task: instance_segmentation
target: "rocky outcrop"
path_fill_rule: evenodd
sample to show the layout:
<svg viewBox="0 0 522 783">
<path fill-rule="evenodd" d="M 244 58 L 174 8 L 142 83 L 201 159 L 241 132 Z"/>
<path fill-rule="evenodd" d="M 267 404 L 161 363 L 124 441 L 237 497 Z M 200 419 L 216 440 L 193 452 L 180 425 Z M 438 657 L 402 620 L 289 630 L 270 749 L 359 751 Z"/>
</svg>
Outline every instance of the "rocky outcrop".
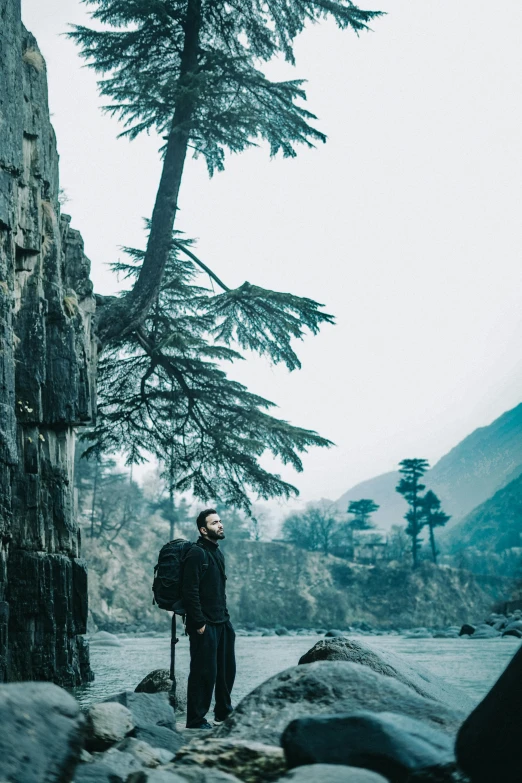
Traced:
<svg viewBox="0 0 522 783">
<path fill-rule="evenodd" d="M 392 677 L 382 675 L 363 665 L 342 661 L 321 661 L 287 669 L 264 682 L 244 698 L 226 721 L 215 730 L 214 737 L 232 737 L 242 739 L 252 737 L 263 743 L 277 745 L 284 730 L 292 720 L 311 714 L 348 713 L 364 710 L 375 712 L 397 712 L 422 721 L 451 735 L 456 733 L 466 713 L 453 709 L 442 703 L 418 695 L 413 689 Z"/>
<path fill-rule="evenodd" d="M 70 228 L 70 218 L 60 215 L 58 165 L 55 136 L 49 117 L 45 63 L 33 36 L 22 27 L 19 0 L 7 0 L 0 8 L 0 286 L 0 680 L 39 679 L 73 686 L 90 677 L 87 649 L 83 639 L 87 617 L 87 581 L 85 564 L 80 558 L 79 532 L 74 515 L 73 474 L 75 428 L 92 421 L 94 409 L 95 344 L 92 333 L 94 306 L 89 270 L 80 235 Z"/>
<path fill-rule="evenodd" d="M 85 720 L 76 701 L 66 692 L 50 683 L 3 684 L 0 688 L 0 775 L 1 781 L 17 781 L 25 783 L 66 783 L 72 779 L 74 769 L 79 761 L 84 738 Z"/>
<path fill-rule="evenodd" d="M 408 659 L 386 651 L 376 652 L 367 645 L 355 639 L 343 638 L 321 639 L 306 653 L 298 660 L 300 665 L 329 660 L 347 661 L 365 666 L 380 674 L 393 678 L 409 687 L 420 696 L 438 701 L 453 709 L 460 711 L 464 714 L 469 713 L 476 704 L 466 692 L 448 683 L 416 663 L 410 663 Z"/>
</svg>

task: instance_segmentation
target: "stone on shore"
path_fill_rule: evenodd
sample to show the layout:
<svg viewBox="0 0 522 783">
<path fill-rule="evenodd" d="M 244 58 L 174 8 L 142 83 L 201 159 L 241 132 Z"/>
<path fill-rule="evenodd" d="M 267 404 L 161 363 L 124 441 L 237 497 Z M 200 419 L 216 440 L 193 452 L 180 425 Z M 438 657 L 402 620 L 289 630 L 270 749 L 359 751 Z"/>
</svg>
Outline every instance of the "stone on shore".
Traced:
<svg viewBox="0 0 522 783">
<path fill-rule="evenodd" d="M 94 750 L 101 751 L 122 740 L 133 731 L 135 725 L 130 710 L 120 703 L 114 702 L 103 702 L 92 705 L 89 709 L 87 715 L 87 734 L 86 747 L 89 751 Z"/>
<path fill-rule="evenodd" d="M 104 631 L 99 631 L 91 636 L 89 639 L 90 646 L 112 646 L 119 647 L 123 646 L 121 640 L 115 635 L 111 633 Z"/>
<path fill-rule="evenodd" d="M 473 634 L 470 635 L 469 638 L 474 640 L 478 640 L 495 638 L 499 638 L 502 634 L 489 625 L 484 623 L 477 626 Z"/>
<path fill-rule="evenodd" d="M 67 783 L 72 779 L 74 769 L 80 758 L 84 736 L 85 720 L 75 699 L 58 686 L 48 683 L 18 683 L 0 685 L 0 781 L 18 781 L 25 783 L 50 783 L 54 782 Z"/>
<path fill-rule="evenodd" d="M 476 627 L 472 625 L 466 623 L 462 625 L 462 626 L 459 633 L 460 636 L 469 636 L 475 633 Z"/>
<path fill-rule="evenodd" d="M 162 769 L 152 770 L 148 769 L 135 773 L 128 777 L 126 783 L 240 783 L 239 779 L 233 775 L 214 768 L 205 769 L 196 767 L 183 767 L 169 766 Z"/>
<path fill-rule="evenodd" d="M 120 743 L 119 743 L 116 750 L 131 754 L 139 761 L 142 766 L 153 768 L 169 763 L 174 757 L 175 753 L 159 747 L 153 747 L 148 743 L 133 737 L 128 737 Z"/>
<path fill-rule="evenodd" d="M 490 691 L 465 721 L 458 734 L 456 746 L 456 754 L 459 765 L 471 778 L 472 783 L 492 783 L 496 781 L 504 783 L 519 783 L 522 779 L 522 755 L 520 751 L 520 739 L 522 735 L 522 646 Z"/>
<path fill-rule="evenodd" d="M 417 628 L 410 629 L 404 634 L 404 638 L 417 639 L 433 638 L 433 632 L 428 629 L 424 627 L 419 627 Z"/>
<path fill-rule="evenodd" d="M 170 678 L 170 673 L 168 669 L 158 669 L 152 671 L 143 678 L 135 689 L 136 693 L 144 692 L 145 693 L 169 692 L 172 687 L 172 681 Z"/>
<path fill-rule="evenodd" d="M 454 764 L 453 741 L 448 735 L 417 720 L 399 714 L 362 712 L 343 715 L 327 715 L 316 717 L 304 717 L 291 722 L 282 735 L 282 742 L 288 766 L 294 767 L 306 764 L 335 763 L 366 768 L 383 775 L 393 783 L 403 783 L 411 775 L 446 768 Z"/>
<path fill-rule="evenodd" d="M 380 775 L 369 770 L 361 768 L 335 764 L 312 764 L 304 766 L 300 766 L 291 770 L 284 776 L 278 779 L 277 783 L 388 783 L 388 780 Z"/>
<path fill-rule="evenodd" d="M 112 767 L 103 763 L 103 761 L 96 761 L 89 764 L 83 764 L 78 767 L 75 773 L 73 783 L 125 783 L 126 778 L 122 778 L 121 775 L 115 773 Z"/>
<path fill-rule="evenodd" d="M 366 644 L 354 639 L 344 638 L 335 638 L 319 641 L 306 653 L 299 659 L 299 665 L 320 661 L 330 660 L 347 661 L 365 666 L 380 674 L 393 678 L 414 690 L 420 696 L 442 702 L 447 706 L 467 714 L 473 709 L 476 703 L 470 698 L 466 692 L 454 686 L 450 686 L 447 682 L 421 666 L 411 663 L 404 658 L 385 651 L 378 652 Z"/>
<path fill-rule="evenodd" d="M 512 627 L 514 628 L 509 628 L 502 632 L 502 637 L 508 636 L 512 636 L 518 638 L 522 638 L 522 630 L 516 627 Z"/>
<path fill-rule="evenodd" d="M 228 739 L 204 738 L 196 739 L 181 749 L 176 756 L 176 769 L 181 769 L 181 765 L 192 765 L 205 768 L 215 768 L 225 772 L 233 774 L 245 783 L 256 783 L 260 780 L 267 781 L 275 780 L 284 773 L 287 769 L 282 749 L 278 746 L 266 745 L 252 740 Z"/>
<path fill-rule="evenodd" d="M 151 672 L 141 681 L 135 689 L 135 693 L 156 693 L 165 692 L 170 694 L 172 689 L 172 681 L 170 678 L 170 671 L 167 669 L 159 669 Z M 176 701 L 176 712 L 183 712 L 186 710 L 187 698 L 187 677 L 178 677 L 176 681 L 176 689 L 175 693 Z"/>
<path fill-rule="evenodd" d="M 425 722 L 450 734 L 457 731 L 467 713 L 449 707 L 441 702 L 421 696 L 410 687 L 389 676 L 382 675 L 363 665 L 342 661 L 321 661 L 291 668 L 277 674 L 257 687 L 241 701 L 226 722 L 214 730 L 213 737 L 253 738 L 263 743 L 279 745 L 282 732 L 292 720 L 309 714 L 344 713 L 366 710 L 377 712 L 396 712 Z"/>
<path fill-rule="evenodd" d="M 132 715 L 133 722 L 136 727 L 155 725 L 162 726 L 172 730 L 176 729 L 175 713 L 170 705 L 168 693 L 164 692 L 154 693 L 123 691 L 105 699 L 103 703 L 119 703 L 126 707 Z"/>
<path fill-rule="evenodd" d="M 183 735 L 179 732 L 156 725 L 144 725 L 135 728 L 132 733 L 135 738 L 143 741 L 155 748 L 161 748 L 174 754 L 178 751 L 185 741 Z"/>
<path fill-rule="evenodd" d="M 110 770 L 111 782 L 117 780 L 125 783 L 129 775 L 134 772 L 138 771 L 142 768 L 143 764 L 136 756 L 129 752 L 122 751 L 115 747 L 112 747 L 103 753 L 95 754 L 95 762 L 86 766 L 91 770 L 95 770 L 98 764 L 102 765 Z"/>
<path fill-rule="evenodd" d="M 514 631 L 522 633 L 522 620 L 513 620 L 508 622 L 504 625 L 503 629 L 496 629 L 499 630 L 503 630 L 504 635 L 508 635 Z M 515 633 L 511 635 L 516 635 Z"/>
</svg>

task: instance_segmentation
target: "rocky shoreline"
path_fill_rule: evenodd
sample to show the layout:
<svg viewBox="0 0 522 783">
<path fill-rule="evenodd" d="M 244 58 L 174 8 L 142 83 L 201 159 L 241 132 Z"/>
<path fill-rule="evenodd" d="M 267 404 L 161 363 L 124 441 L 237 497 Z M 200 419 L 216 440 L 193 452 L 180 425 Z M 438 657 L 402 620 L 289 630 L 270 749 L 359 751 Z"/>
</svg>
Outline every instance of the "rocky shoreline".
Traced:
<svg viewBox="0 0 522 783">
<path fill-rule="evenodd" d="M 439 677 L 401 657 L 372 650 L 359 639 L 333 635 L 319 639 L 296 665 L 266 680 L 243 699 L 228 720 L 209 731 L 184 729 L 185 694 L 178 688 L 176 711 L 171 705 L 171 683 L 166 669 L 152 672 L 132 691 L 125 691 L 90 706 L 84 714 L 70 694 L 48 683 L 25 683 L 0 686 L 0 719 L 5 730 L 0 738 L 0 780 L 28 783 L 201 783 L 250 783 L 331 781 L 335 783 L 439 783 L 513 781 L 521 779 L 502 775 L 496 778 L 481 778 L 484 762 L 475 770 L 470 745 L 479 743 L 484 752 L 488 753 L 488 704 L 505 704 L 505 681 L 513 692 L 512 681 L 522 674 L 522 651 L 518 652 L 504 674 L 477 708 L 466 692 L 449 685 Z M 505 751 L 498 764 L 512 764 L 516 743 L 511 752 Z"/>
<path fill-rule="evenodd" d="M 331 637 L 353 634 L 360 636 L 378 636 L 401 635 L 407 638 L 466 638 L 481 639 L 511 636 L 522 638 L 522 610 L 516 610 L 507 614 L 492 613 L 484 620 L 473 621 L 462 624 L 440 627 L 415 627 L 384 629 L 372 626 L 365 621 L 355 622 L 349 626 L 340 628 L 290 628 L 279 626 L 271 628 L 257 627 L 250 622 L 239 627 L 235 626 L 236 636 L 284 636 L 317 635 Z M 105 623 L 88 636 L 90 644 L 102 644 L 111 637 L 142 637 L 171 635 L 165 623 L 165 630 L 159 630 L 157 624 L 149 625 Z"/>
</svg>

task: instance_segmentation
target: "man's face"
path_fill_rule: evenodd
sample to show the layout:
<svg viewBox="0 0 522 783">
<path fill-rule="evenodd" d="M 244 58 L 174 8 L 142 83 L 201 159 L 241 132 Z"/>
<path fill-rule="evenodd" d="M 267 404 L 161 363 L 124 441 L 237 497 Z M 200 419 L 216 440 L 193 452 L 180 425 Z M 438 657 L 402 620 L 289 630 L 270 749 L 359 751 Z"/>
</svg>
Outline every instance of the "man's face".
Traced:
<svg viewBox="0 0 522 783">
<path fill-rule="evenodd" d="M 213 541 L 224 539 L 225 537 L 223 526 L 219 515 L 214 513 L 206 517 L 206 528 L 202 528 L 202 535 L 207 537 Z"/>
</svg>

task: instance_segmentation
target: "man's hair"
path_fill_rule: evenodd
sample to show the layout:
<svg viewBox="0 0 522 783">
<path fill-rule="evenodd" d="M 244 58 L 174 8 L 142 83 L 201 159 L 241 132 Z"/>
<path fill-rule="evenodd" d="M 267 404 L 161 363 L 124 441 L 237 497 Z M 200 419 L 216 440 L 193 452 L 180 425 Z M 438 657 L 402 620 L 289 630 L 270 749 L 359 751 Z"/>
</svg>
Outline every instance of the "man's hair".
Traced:
<svg viewBox="0 0 522 783">
<path fill-rule="evenodd" d="M 197 524 L 198 532 L 202 527 L 206 527 L 206 520 L 209 515 L 217 513 L 215 509 L 209 508 L 201 511 L 197 518 Z"/>
</svg>

